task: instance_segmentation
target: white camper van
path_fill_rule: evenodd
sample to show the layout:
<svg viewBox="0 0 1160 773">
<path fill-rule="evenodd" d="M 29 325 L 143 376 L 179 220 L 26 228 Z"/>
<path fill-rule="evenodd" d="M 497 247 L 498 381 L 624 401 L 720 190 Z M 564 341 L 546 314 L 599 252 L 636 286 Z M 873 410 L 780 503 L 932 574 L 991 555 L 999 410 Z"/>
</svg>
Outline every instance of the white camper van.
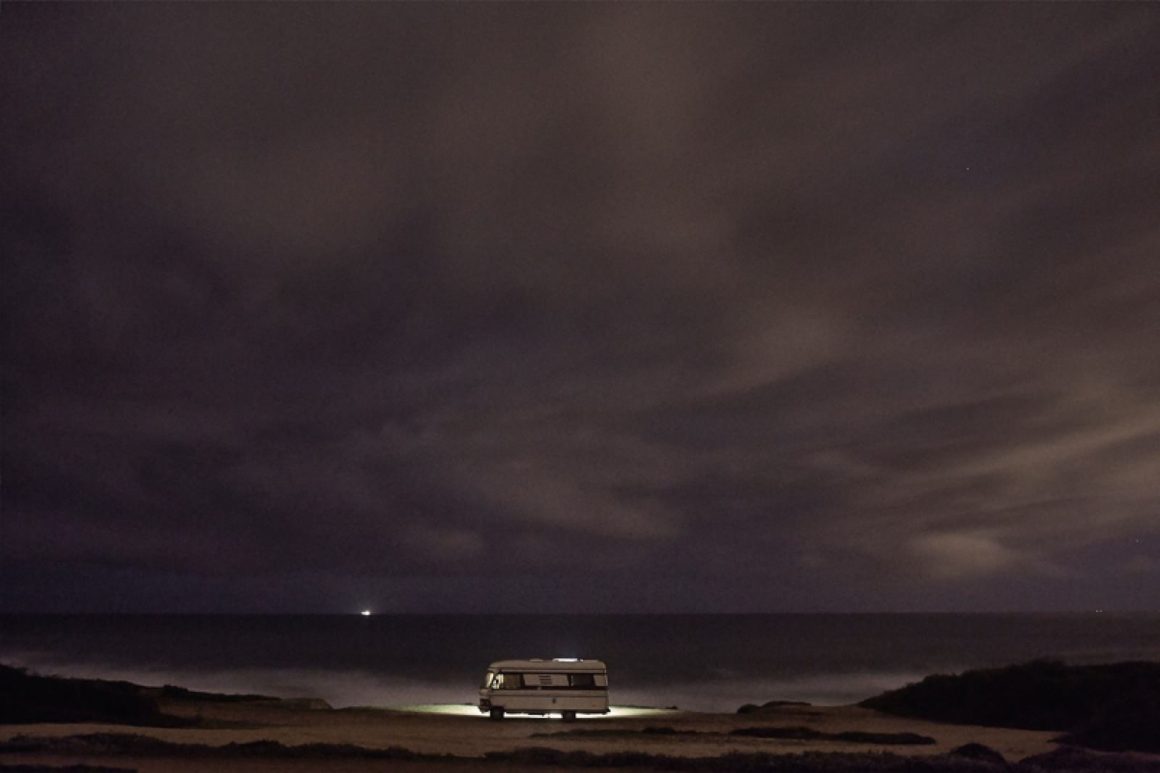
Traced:
<svg viewBox="0 0 1160 773">
<path fill-rule="evenodd" d="M 559 714 L 566 720 L 574 720 L 578 714 L 604 714 L 609 712 L 607 670 L 606 665 L 598 660 L 564 659 L 499 660 L 489 666 L 479 692 L 479 709 L 481 713 L 488 713 L 492 719 L 502 719 L 505 714 L 531 714 L 536 715 Z"/>
</svg>

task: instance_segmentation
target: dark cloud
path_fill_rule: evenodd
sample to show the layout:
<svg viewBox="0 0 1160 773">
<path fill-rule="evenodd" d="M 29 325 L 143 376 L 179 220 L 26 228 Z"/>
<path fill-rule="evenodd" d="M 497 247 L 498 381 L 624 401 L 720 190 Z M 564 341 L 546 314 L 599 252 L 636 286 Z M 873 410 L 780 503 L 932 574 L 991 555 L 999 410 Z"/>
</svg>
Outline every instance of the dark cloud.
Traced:
<svg viewBox="0 0 1160 773">
<path fill-rule="evenodd" d="M 366 605 L 409 610 L 766 610 L 1156 608 L 1160 530 L 1160 274 L 1157 10 L 1148 6 L 555 5 L 15 5 L 5 6 L 0 52 L 3 146 L 3 517 L 0 607 L 14 609 L 342 610 Z"/>
</svg>

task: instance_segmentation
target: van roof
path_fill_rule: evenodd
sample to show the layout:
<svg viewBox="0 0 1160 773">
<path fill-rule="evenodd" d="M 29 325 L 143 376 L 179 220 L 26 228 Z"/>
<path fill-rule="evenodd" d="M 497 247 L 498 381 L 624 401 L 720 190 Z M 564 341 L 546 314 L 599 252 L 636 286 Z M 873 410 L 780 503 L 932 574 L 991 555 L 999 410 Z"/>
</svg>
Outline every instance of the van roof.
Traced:
<svg viewBox="0 0 1160 773">
<path fill-rule="evenodd" d="M 524 659 L 522 660 L 505 660 L 493 662 L 489 666 L 489 670 L 520 670 L 546 673 L 549 672 L 596 671 L 607 671 L 605 663 L 599 660 L 585 659 Z"/>
</svg>

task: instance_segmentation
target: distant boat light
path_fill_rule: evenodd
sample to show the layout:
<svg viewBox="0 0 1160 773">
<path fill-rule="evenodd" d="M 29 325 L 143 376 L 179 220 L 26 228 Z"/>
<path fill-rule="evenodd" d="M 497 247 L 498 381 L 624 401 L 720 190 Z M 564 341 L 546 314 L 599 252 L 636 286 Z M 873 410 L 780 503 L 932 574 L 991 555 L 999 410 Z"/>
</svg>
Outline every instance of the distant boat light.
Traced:
<svg viewBox="0 0 1160 773">
<path fill-rule="evenodd" d="M 361 613 L 362 616 L 369 616 L 372 614 L 371 610 L 362 610 Z"/>
</svg>

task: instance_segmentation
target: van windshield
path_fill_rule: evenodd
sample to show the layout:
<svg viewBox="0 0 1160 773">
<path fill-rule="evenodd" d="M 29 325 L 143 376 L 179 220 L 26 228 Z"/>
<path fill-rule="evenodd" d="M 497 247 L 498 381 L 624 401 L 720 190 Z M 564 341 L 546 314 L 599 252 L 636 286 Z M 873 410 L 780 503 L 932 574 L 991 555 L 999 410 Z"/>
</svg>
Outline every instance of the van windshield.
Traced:
<svg viewBox="0 0 1160 773">
<path fill-rule="evenodd" d="M 488 670 L 485 675 L 482 682 L 481 687 L 484 688 L 490 688 L 492 685 L 492 680 L 496 672 L 491 670 Z"/>
</svg>

